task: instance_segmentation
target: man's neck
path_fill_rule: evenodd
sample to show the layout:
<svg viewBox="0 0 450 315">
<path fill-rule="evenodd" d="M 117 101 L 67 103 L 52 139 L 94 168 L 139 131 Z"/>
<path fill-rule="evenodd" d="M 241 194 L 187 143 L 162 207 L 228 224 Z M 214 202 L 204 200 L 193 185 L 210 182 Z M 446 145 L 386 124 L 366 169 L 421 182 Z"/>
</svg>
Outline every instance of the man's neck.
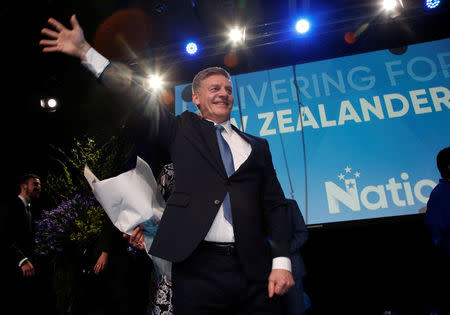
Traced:
<svg viewBox="0 0 450 315">
<path fill-rule="evenodd" d="M 229 119 L 224 121 L 220 122 L 215 121 L 208 118 L 203 118 L 206 120 L 215 123 L 213 124 L 221 125 L 228 121 L 229 121 Z"/>
<path fill-rule="evenodd" d="M 27 203 L 30 203 L 30 199 L 28 195 L 24 193 L 20 193 L 19 196 L 20 196 L 24 199 L 25 199 Z"/>
</svg>

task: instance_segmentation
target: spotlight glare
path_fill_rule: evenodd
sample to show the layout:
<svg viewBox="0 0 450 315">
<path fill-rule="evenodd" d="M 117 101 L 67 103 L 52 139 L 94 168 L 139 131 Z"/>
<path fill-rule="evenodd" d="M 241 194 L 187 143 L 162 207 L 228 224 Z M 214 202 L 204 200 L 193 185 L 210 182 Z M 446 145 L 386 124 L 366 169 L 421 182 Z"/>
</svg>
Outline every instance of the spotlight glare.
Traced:
<svg viewBox="0 0 450 315">
<path fill-rule="evenodd" d="M 237 43 L 244 41 L 244 31 L 238 28 L 233 28 L 229 33 L 229 38 L 232 42 Z"/>
<path fill-rule="evenodd" d="M 296 31 L 301 34 L 304 34 L 308 32 L 310 28 L 310 24 L 309 21 L 303 18 L 299 20 L 298 20 L 295 26 Z"/>
<path fill-rule="evenodd" d="M 384 0 L 383 3 L 383 7 L 386 11 L 390 11 L 395 9 L 397 5 L 397 0 Z"/>
<path fill-rule="evenodd" d="M 40 105 L 42 109 L 48 112 L 55 112 L 60 105 L 57 98 L 52 97 L 48 98 L 49 97 L 45 97 L 40 99 Z"/>
<path fill-rule="evenodd" d="M 426 0 L 425 5 L 428 9 L 433 9 L 440 5 L 440 0 Z"/>
<path fill-rule="evenodd" d="M 51 98 L 52 99 L 49 99 L 47 103 L 49 108 L 52 109 L 56 107 L 57 105 L 57 101 L 55 99 Z"/>
<path fill-rule="evenodd" d="M 186 52 L 190 55 L 193 55 L 197 53 L 198 49 L 198 47 L 196 43 L 192 42 L 188 42 L 185 47 Z"/>
<path fill-rule="evenodd" d="M 154 90 L 158 90 L 162 88 L 163 82 L 161 77 L 157 75 L 149 75 L 147 79 L 147 86 L 148 88 Z"/>
</svg>

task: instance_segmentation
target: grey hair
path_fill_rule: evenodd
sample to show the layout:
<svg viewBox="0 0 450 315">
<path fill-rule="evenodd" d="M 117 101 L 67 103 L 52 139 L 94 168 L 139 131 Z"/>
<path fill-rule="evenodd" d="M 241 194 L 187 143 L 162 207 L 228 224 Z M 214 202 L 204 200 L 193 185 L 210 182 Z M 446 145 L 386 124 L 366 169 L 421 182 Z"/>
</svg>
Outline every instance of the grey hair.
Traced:
<svg viewBox="0 0 450 315">
<path fill-rule="evenodd" d="M 194 78 L 192 84 L 192 92 L 193 94 L 198 93 L 200 87 L 203 80 L 210 76 L 215 75 L 222 75 L 231 81 L 231 77 L 229 73 L 224 69 L 220 67 L 210 67 L 200 71 Z"/>
</svg>

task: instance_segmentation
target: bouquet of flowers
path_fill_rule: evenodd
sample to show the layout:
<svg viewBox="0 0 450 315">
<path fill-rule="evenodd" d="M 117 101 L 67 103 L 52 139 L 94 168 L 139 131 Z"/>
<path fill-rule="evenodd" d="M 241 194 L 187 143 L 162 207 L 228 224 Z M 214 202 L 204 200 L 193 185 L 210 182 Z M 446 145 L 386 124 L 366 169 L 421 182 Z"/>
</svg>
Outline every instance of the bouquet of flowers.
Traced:
<svg viewBox="0 0 450 315">
<path fill-rule="evenodd" d="M 102 207 L 98 204 L 93 196 L 86 197 L 76 194 L 73 199 L 61 202 L 55 209 L 48 211 L 43 211 L 42 219 L 36 222 L 35 247 L 35 252 L 39 255 L 48 255 L 63 252 L 65 248 L 76 248 L 77 252 L 86 255 L 89 249 L 100 234 L 105 215 Z"/>
<path fill-rule="evenodd" d="M 50 145 L 52 153 L 49 157 L 52 164 L 43 186 L 46 191 L 51 202 L 51 210 L 42 212 L 40 221 L 35 222 L 35 252 L 50 264 L 56 301 L 56 309 L 63 314 L 79 313 L 87 302 L 84 293 L 91 285 L 91 275 L 93 264 L 93 256 L 104 222 L 107 218 L 103 209 L 94 197 L 90 188 L 83 176 L 83 169 L 86 164 L 93 165 L 94 169 L 102 176 L 109 176 L 114 175 L 128 158 L 131 151 L 131 147 L 122 134 L 123 128 L 118 136 L 114 136 L 107 142 L 100 146 L 94 140 L 87 137 L 76 139 L 71 147 L 65 150 Z"/>
</svg>

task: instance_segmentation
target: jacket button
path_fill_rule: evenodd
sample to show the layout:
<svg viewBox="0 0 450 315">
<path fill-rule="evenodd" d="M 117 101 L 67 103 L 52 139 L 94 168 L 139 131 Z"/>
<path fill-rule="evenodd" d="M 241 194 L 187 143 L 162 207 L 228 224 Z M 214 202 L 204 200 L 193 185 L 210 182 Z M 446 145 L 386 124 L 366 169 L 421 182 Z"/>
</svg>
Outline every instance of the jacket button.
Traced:
<svg viewBox="0 0 450 315">
<path fill-rule="evenodd" d="M 220 203 L 220 201 L 218 200 L 214 200 L 214 204 L 217 205 L 221 204 Z"/>
</svg>

